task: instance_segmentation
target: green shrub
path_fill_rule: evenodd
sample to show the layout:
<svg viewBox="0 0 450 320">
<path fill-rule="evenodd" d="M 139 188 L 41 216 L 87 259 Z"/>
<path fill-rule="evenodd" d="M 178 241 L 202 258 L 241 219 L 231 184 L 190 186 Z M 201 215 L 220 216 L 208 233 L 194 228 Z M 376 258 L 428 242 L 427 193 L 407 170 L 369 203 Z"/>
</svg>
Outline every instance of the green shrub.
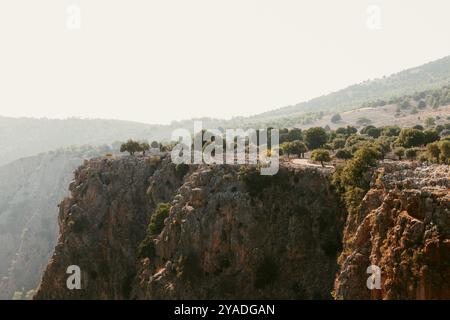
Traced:
<svg viewBox="0 0 450 320">
<path fill-rule="evenodd" d="M 129 152 L 130 155 L 134 155 L 135 152 L 137 152 L 141 151 L 141 147 L 140 143 L 131 139 L 130 139 L 125 143 L 123 143 L 120 147 L 120 152 Z"/>
<path fill-rule="evenodd" d="M 323 128 L 319 127 L 312 127 L 305 131 L 305 141 L 308 148 L 310 150 L 316 149 L 321 147 L 326 143 L 328 138 L 326 132 Z"/>
<path fill-rule="evenodd" d="M 396 126 L 387 126 L 382 129 L 381 135 L 384 136 L 391 137 L 395 137 L 399 135 L 401 130 L 400 127 Z"/>
<path fill-rule="evenodd" d="M 336 151 L 335 156 L 338 159 L 347 160 L 352 158 L 352 153 L 347 149 L 340 149 Z"/>
<path fill-rule="evenodd" d="M 345 147 L 346 139 L 340 138 L 335 138 L 332 142 L 333 148 L 334 150 L 341 149 Z"/>
<path fill-rule="evenodd" d="M 424 133 L 424 144 L 426 144 L 434 142 L 439 140 L 440 138 L 440 137 L 439 133 L 435 130 L 426 130 L 422 133 Z"/>
<path fill-rule="evenodd" d="M 398 140 L 398 143 L 403 147 L 408 148 L 413 147 L 417 147 L 423 145 L 425 142 L 425 137 L 424 133 L 420 130 L 411 128 L 407 128 L 401 130 Z"/>
<path fill-rule="evenodd" d="M 357 129 L 356 128 L 351 126 L 346 126 L 348 127 L 341 127 L 337 129 L 336 130 L 336 134 L 342 135 L 347 137 L 353 134 L 357 133 Z"/>
<path fill-rule="evenodd" d="M 410 149 L 406 149 L 404 153 L 405 153 L 406 158 L 410 159 L 411 160 L 415 159 L 417 155 L 418 151 L 418 149 L 416 148 L 408 148 Z"/>
<path fill-rule="evenodd" d="M 280 147 L 282 153 L 288 155 L 295 154 L 302 158 L 304 157 L 304 153 L 308 150 L 306 146 L 303 142 L 299 140 L 294 140 L 296 141 L 286 142 L 282 143 Z"/>
<path fill-rule="evenodd" d="M 145 239 L 139 245 L 137 254 L 138 258 L 145 258 L 147 257 L 152 258 L 155 254 L 154 240 L 154 236 L 148 235 L 147 235 Z"/>
<path fill-rule="evenodd" d="M 423 163 L 424 162 L 428 162 L 429 158 L 427 152 L 423 152 L 419 153 L 416 157 L 418 160 L 419 161 Z"/>
<path fill-rule="evenodd" d="M 342 120 L 342 119 L 341 115 L 337 113 L 338 114 L 334 114 L 331 118 L 331 121 L 332 123 L 336 123 Z"/>
<path fill-rule="evenodd" d="M 149 234 L 154 236 L 160 234 L 162 230 L 164 227 L 164 220 L 168 217 L 170 208 L 170 204 L 168 203 L 160 203 L 157 207 L 152 215 L 151 214 L 150 223 L 148 229 Z"/>
<path fill-rule="evenodd" d="M 322 149 L 317 149 L 313 151 L 311 155 L 311 159 L 314 161 L 317 161 L 321 163 L 322 167 L 324 167 L 324 162 L 328 162 L 331 161 L 330 153 L 326 150 Z"/>
<path fill-rule="evenodd" d="M 405 148 L 401 147 L 398 147 L 394 149 L 394 153 L 397 157 L 398 155 L 399 160 L 403 159 L 402 158 L 405 154 Z"/>
<path fill-rule="evenodd" d="M 439 162 L 441 151 L 438 142 L 434 142 L 427 145 L 427 147 L 428 154 L 429 154 L 432 161 L 434 159 L 438 164 Z"/>
<path fill-rule="evenodd" d="M 363 198 L 369 189 L 370 188 L 371 174 L 371 168 L 375 166 L 381 157 L 381 153 L 374 147 L 368 144 L 368 145 L 363 146 L 355 152 L 354 156 L 351 160 L 347 161 L 345 165 L 338 166 L 335 171 L 332 178 L 332 183 L 340 194 L 350 215 L 354 215 Z M 328 243 L 325 243 L 323 249 L 330 254 L 335 249 L 339 249 L 333 247 L 332 242 Z"/>
<path fill-rule="evenodd" d="M 450 160 L 450 141 L 445 140 L 440 142 L 439 141 L 439 145 L 441 161 L 446 164 L 449 164 Z"/>
</svg>

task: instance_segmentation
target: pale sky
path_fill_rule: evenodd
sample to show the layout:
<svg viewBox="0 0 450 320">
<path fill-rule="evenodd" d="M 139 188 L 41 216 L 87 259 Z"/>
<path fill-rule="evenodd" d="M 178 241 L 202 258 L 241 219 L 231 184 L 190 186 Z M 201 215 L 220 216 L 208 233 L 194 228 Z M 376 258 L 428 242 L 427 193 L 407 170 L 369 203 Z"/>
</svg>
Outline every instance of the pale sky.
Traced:
<svg viewBox="0 0 450 320">
<path fill-rule="evenodd" d="M 204 116 L 224 118 L 250 115 L 293 104 L 369 79 L 379 77 L 450 55 L 450 2 L 446 0 L 307 0 L 53 0 L 1 0 L 0 5 L 0 115 L 59 118 L 71 117 L 124 119 L 150 123 L 168 123 L 173 120 Z M 381 20 L 371 18 L 374 11 L 367 11 L 370 5 L 379 6 Z M 77 29 L 77 6 L 80 10 L 80 29 Z M 379 31 L 368 27 L 368 18 L 372 27 L 381 23 Z"/>
</svg>

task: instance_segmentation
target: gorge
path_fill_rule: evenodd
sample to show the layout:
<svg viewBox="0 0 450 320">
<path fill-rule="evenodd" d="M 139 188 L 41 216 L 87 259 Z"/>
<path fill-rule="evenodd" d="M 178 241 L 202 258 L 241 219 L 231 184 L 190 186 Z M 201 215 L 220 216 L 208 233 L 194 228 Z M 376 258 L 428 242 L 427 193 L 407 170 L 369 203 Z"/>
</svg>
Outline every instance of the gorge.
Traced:
<svg viewBox="0 0 450 320">
<path fill-rule="evenodd" d="M 450 273 L 449 167 L 445 165 L 422 166 L 412 164 L 382 163 L 373 173 L 371 187 L 358 207 L 350 215 L 343 204 L 339 194 L 330 181 L 332 169 L 305 167 L 284 163 L 276 176 L 261 176 L 253 166 L 213 165 L 174 165 L 168 156 L 158 157 L 103 157 L 86 161 L 75 173 L 75 179 L 70 185 L 71 196 L 61 202 L 59 217 L 60 233 L 57 246 L 40 283 L 35 299 L 330 299 L 436 299 L 449 298 L 448 277 Z M 66 285 L 66 268 L 70 265 L 80 265 L 83 277 L 82 290 L 67 290 Z M 366 286 L 366 268 L 373 263 L 382 269 L 382 289 L 369 291 Z"/>
</svg>

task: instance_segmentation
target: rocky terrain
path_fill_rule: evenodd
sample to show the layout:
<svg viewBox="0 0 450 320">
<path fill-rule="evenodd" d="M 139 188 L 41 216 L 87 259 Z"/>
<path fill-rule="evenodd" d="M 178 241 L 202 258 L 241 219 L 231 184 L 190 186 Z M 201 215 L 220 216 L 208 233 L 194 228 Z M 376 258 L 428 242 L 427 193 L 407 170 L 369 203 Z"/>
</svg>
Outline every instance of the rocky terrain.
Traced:
<svg viewBox="0 0 450 320">
<path fill-rule="evenodd" d="M 262 177 L 257 171 L 238 172 L 236 167 L 224 166 L 209 167 L 205 166 L 199 168 L 188 177 L 173 199 L 165 227 L 153 243 L 154 253 L 145 259 L 140 269 L 136 297 L 148 299 L 217 299 L 221 298 L 256 299 L 330 299 L 329 287 L 336 271 L 336 257 L 340 249 L 340 241 L 344 212 L 339 206 L 338 198 L 329 185 L 326 172 L 310 169 L 282 168 L 277 177 Z"/>
<path fill-rule="evenodd" d="M 248 299 L 436 299 L 449 298 L 450 262 L 449 167 L 434 165 L 423 167 L 406 162 L 384 163 L 375 173 L 370 189 L 354 213 L 348 214 L 341 204 L 340 196 L 330 182 L 331 169 L 284 164 L 274 177 L 261 176 L 254 167 L 191 165 L 174 165 L 168 157 L 141 157 L 99 158 L 88 161 L 75 172 L 75 179 L 70 186 L 71 195 L 61 203 L 59 216 L 60 234 L 54 254 L 43 276 L 36 299 Z M 71 265 L 79 265 L 82 271 L 82 290 L 69 290 L 66 286 L 66 268 Z M 382 269 L 381 290 L 368 290 L 366 268 L 375 264 Z M 168 210 L 160 217 L 161 229 L 154 226 L 160 205 Z"/>
<path fill-rule="evenodd" d="M 386 163 L 378 171 L 373 179 L 372 187 L 366 195 L 356 213 L 348 217 L 344 233 L 344 246 L 340 261 L 341 268 L 335 283 L 335 293 L 337 299 L 450 299 L 450 166 L 441 165 L 421 166 L 409 163 Z M 372 264 L 381 268 L 381 289 L 369 291 L 366 287 L 366 268 Z"/>
<path fill-rule="evenodd" d="M 165 173 L 155 172 L 160 163 L 152 164 L 145 157 L 125 157 L 118 160 L 104 158 L 88 161 L 75 172 L 75 179 L 70 185 L 71 197 L 65 199 L 60 205 L 58 220 L 61 231 L 55 251 L 42 280 L 37 298 L 67 298 L 124 299 L 129 298 L 137 267 L 137 248 L 145 236 L 150 214 L 154 208 L 152 200 L 147 194 L 147 190 L 151 185 L 150 176 L 160 177 L 162 183 L 158 185 L 160 192 L 154 190 L 155 201 L 167 201 L 169 196 L 180 184 L 181 179 L 177 178 L 174 166 L 164 166 Z M 71 265 L 78 265 L 83 272 L 83 290 L 66 290 L 66 268 Z"/>
<path fill-rule="evenodd" d="M 62 150 L 22 159 L 0 167 L 0 299 L 12 299 L 14 292 L 21 292 L 23 298 L 28 291 L 36 289 L 40 278 L 50 258 L 57 240 L 58 230 L 56 217 L 58 210 L 57 205 L 68 193 L 67 187 L 73 176 L 73 172 L 83 161 L 84 157 L 90 157 L 100 154 L 94 149 L 87 148 L 72 150 Z"/>
<path fill-rule="evenodd" d="M 243 171 L 237 166 L 174 166 L 167 157 L 158 161 L 142 157 L 125 157 L 118 160 L 102 158 L 89 161 L 77 170 L 74 181 L 71 185 L 71 196 L 60 205 L 59 221 L 61 232 L 55 252 L 41 282 L 36 299 L 60 298 L 135 299 L 200 298 L 258 298 L 329 299 L 337 267 L 336 258 L 339 253 L 345 213 L 328 180 L 329 171 L 310 168 L 281 167 L 279 174 L 273 177 L 261 176 L 253 167 Z M 170 203 L 170 210 L 162 231 L 146 243 L 145 254 L 138 254 L 137 249 L 147 235 L 147 227 L 152 211 L 160 203 Z M 67 290 L 66 285 L 66 268 L 70 265 L 79 265 L 83 273 L 83 290 Z"/>
</svg>

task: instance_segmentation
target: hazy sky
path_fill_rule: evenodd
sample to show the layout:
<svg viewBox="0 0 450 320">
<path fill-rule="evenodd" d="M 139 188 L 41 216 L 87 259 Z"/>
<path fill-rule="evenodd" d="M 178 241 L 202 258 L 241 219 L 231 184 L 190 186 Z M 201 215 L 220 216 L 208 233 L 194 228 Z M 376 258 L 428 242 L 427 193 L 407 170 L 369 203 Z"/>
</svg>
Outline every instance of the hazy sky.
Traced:
<svg viewBox="0 0 450 320">
<path fill-rule="evenodd" d="M 73 116 L 123 119 L 154 123 L 167 123 L 174 120 L 203 116 L 227 118 L 238 115 L 249 115 L 303 101 L 369 78 L 379 77 L 443 57 L 450 54 L 450 2 L 446 0 L 341 0 L 220 0 L 1 0 L 0 8 L 0 115 L 60 118 Z M 367 10 L 372 4 L 379 7 L 381 20 L 377 18 L 377 7 Z M 77 7 L 81 12 L 78 20 Z"/>
</svg>

